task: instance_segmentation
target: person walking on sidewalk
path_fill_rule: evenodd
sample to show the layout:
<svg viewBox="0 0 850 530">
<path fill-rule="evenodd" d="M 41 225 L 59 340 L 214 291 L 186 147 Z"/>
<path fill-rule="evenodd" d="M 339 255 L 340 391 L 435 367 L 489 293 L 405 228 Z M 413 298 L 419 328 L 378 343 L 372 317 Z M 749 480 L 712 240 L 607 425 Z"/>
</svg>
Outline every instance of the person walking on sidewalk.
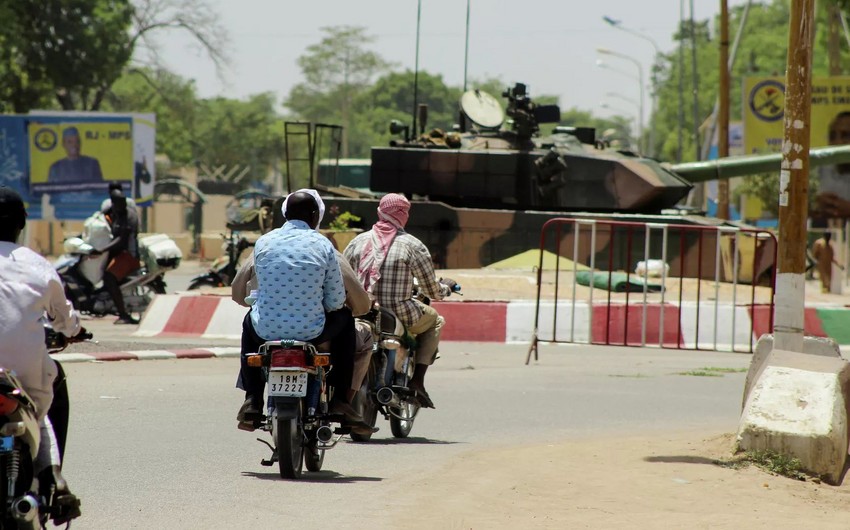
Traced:
<svg viewBox="0 0 850 530">
<path fill-rule="evenodd" d="M 834 254 L 834 250 L 831 244 L 831 232 L 827 231 L 823 236 L 815 241 L 812 248 L 812 253 L 815 259 L 822 287 L 822 293 L 829 293 L 831 290 L 832 266 L 834 264 L 843 270 L 843 268 L 835 259 Z"/>
</svg>

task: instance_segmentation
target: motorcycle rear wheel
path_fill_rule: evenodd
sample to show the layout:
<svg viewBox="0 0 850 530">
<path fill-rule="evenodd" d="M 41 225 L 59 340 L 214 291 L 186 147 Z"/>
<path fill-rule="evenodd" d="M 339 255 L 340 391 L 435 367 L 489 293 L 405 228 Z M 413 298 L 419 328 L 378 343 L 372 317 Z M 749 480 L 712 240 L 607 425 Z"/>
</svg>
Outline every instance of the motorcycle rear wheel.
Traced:
<svg viewBox="0 0 850 530">
<path fill-rule="evenodd" d="M 278 452 L 278 457 L 279 469 L 281 477 L 287 479 L 300 479 L 302 473 L 304 458 L 303 428 L 302 428 L 299 409 L 299 416 L 291 419 L 279 419 L 275 420 L 275 442 Z"/>
<path fill-rule="evenodd" d="M 364 383 L 354 398 L 353 403 L 354 408 L 359 412 L 365 423 L 374 428 L 377 421 L 378 407 L 370 393 L 370 390 L 376 387 L 376 369 L 373 364 L 370 364 Z M 348 434 L 352 440 L 356 442 L 366 442 L 370 440 L 373 433 L 363 434 L 352 433 Z"/>
<path fill-rule="evenodd" d="M 419 405 L 408 401 L 403 401 L 401 407 L 391 409 L 395 414 L 390 414 L 390 424 L 392 433 L 395 438 L 404 438 L 408 437 L 412 429 L 415 417 L 419 409 Z M 409 374 L 402 375 L 396 374 L 396 385 L 407 387 L 410 380 Z M 411 418 L 408 420 L 403 420 L 395 416 L 397 415 L 406 418 Z"/>
<path fill-rule="evenodd" d="M 304 457 L 305 465 L 308 471 L 313 472 L 321 471 L 325 454 L 325 450 L 321 450 L 316 447 L 317 441 L 312 441 L 304 451 Z"/>
</svg>

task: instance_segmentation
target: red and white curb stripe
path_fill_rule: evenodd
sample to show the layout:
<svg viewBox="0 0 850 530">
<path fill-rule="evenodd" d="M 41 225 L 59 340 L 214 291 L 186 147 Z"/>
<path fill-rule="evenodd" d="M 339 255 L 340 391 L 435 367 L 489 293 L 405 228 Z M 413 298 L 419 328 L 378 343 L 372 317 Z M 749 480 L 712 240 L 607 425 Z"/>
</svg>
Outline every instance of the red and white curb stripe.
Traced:
<svg viewBox="0 0 850 530">
<path fill-rule="evenodd" d="M 81 353 L 60 353 L 50 355 L 53 359 L 62 363 L 118 361 L 129 360 L 150 360 L 183 359 L 226 358 L 238 357 L 240 353 L 240 347 L 214 347 L 210 348 L 200 348 L 165 350 L 141 350 L 114 352 L 98 352 L 85 354 Z"/>
<path fill-rule="evenodd" d="M 749 351 L 761 335 L 770 332 L 770 307 L 766 305 L 740 305 L 686 302 L 658 304 L 594 304 L 592 308 L 585 302 L 559 301 L 556 308 L 553 301 L 543 301 L 540 306 L 537 337 L 543 341 L 555 340 L 585 343 L 657 346 L 661 344 L 674 347 Z M 187 337 L 237 340 L 241 337 L 242 323 L 247 310 L 227 297 L 202 295 L 160 295 L 155 298 L 134 335 L 138 337 Z M 433 306 L 447 320 L 442 332 L 442 341 L 529 343 L 534 333 L 536 304 L 534 300 L 505 302 L 434 302 Z M 807 308 L 807 322 L 816 320 L 816 308 Z"/>
</svg>

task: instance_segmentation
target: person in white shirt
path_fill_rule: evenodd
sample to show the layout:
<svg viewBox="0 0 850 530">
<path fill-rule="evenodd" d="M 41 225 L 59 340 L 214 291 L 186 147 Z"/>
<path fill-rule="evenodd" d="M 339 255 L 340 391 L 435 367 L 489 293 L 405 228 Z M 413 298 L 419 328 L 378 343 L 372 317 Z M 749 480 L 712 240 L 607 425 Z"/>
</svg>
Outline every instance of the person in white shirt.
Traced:
<svg viewBox="0 0 850 530">
<path fill-rule="evenodd" d="M 76 514 L 64 516 L 69 520 L 79 515 L 78 502 L 67 489 L 67 485 L 59 472 L 61 461 L 51 422 L 47 416 L 53 399 L 54 383 L 59 372 L 56 364 L 50 357 L 46 348 L 43 318 L 48 317 L 53 329 L 70 338 L 84 331 L 80 324 L 79 316 L 65 296 L 63 285 L 52 265 L 37 253 L 16 243 L 26 223 L 26 211 L 20 195 L 10 188 L 0 185 L 0 366 L 15 372 L 24 388 L 35 403 L 42 434 L 38 457 L 35 463 L 40 482 L 54 481 L 57 487 L 57 494 L 65 496 L 61 503 L 75 504 Z"/>
</svg>

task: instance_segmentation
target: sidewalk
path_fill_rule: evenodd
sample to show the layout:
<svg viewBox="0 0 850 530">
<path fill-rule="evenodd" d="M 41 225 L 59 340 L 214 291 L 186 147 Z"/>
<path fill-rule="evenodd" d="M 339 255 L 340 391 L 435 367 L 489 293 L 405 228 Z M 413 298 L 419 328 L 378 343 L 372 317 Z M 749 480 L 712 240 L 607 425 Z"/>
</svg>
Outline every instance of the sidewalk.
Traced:
<svg viewBox="0 0 850 530">
<path fill-rule="evenodd" d="M 537 335 L 540 339 L 592 343 L 665 346 L 749 352 L 760 335 L 771 331 L 770 289 L 761 286 L 720 284 L 705 280 L 668 278 L 666 293 L 615 293 L 577 285 L 574 297 L 572 276 L 564 273 L 559 280 L 557 305 L 555 298 L 555 277 L 548 271 L 543 277 Z M 438 276 L 452 278 L 461 284 L 464 293 L 432 304 L 446 318 L 441 340 L 530 343 L 535 331 L 537 283 L 536 273 L 525 271 L 466 270 L 438 270 Z M 246 310 L 231 300 L 229 287 L 159 296 L 150 307 L 134 337 L 189 337 L 238 340 L 241 335 L 241 322 Z M 807 299 L 806 330 L 809 335 L 831 337 L 841 344 L 850 345 L 850 307 L 844 305 L 850 298 L 840 295 L 820 294 L 818 282 L 810 282 Z"/>
</svg>

